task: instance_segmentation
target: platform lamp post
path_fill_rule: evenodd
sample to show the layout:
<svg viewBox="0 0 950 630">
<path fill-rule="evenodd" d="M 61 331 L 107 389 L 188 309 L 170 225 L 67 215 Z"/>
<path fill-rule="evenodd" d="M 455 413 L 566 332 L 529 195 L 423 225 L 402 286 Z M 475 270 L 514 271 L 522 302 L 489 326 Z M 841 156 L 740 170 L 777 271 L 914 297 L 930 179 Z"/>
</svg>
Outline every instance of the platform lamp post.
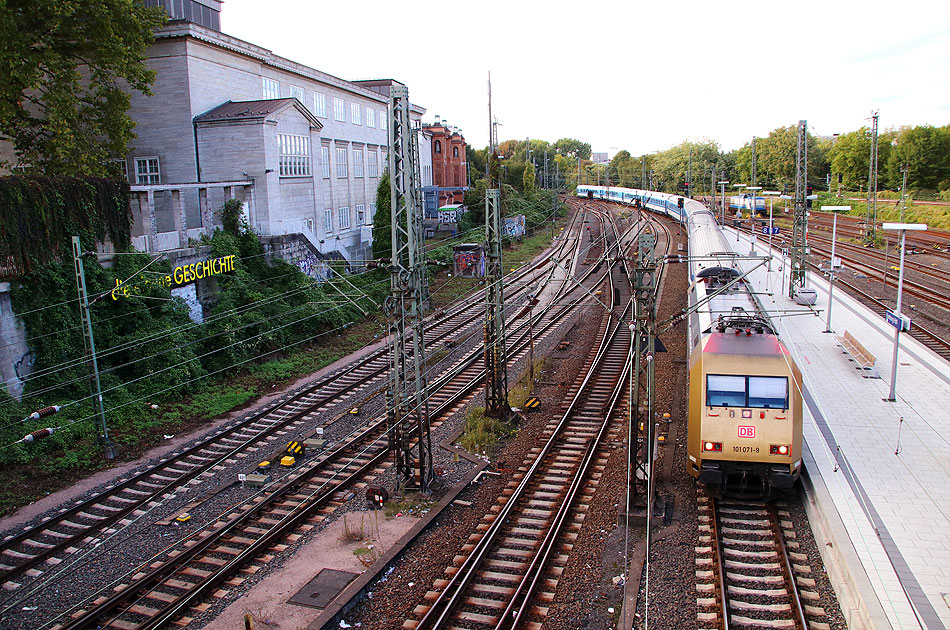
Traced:
<svg viewBox="0 0 950 630">
<path fill-rule="evenodd" d="M 910 329 L 910 320 L 901 314 L 906 236 L 907 230 L 923 231 L 927 229 L 927 224 L 893 223 L 884 223 L 882 227 L 886 231 L 898 231 L 900 235 L 900 253 L 901 251 L 899 270 L 898 289 L 896 307 L 894 312 L 887 311 L 885 318 L 895 329 L 892 357 L 891 379 L 889 397 L 885 400 L 893 403 L 896 399 L 896 373 L 897 369 L 900 332 Z"/>
<path fill-rule="evenodd" d="M 769 257 L 767 263 L 767 267 L 769 272 L 771 271 L 772 249 L 773 227 L 773 207 L 774 197 L 781 194 L 777 191 L 763 191 L 762 194 L 769 197 L 769 213 L 768 236 Z"/>
<path fill-rule="evenodd" d="M 846 212 L 851 210 L 851 206 L 821 206 L 821 211 L 829 211 L 834 213 L 831 258 L 829 272 L 829 288 L 828 305 L 826 319 L 826 328 L 825 333 L 832 333 L 831 322 L 831 318 L 833 299 L 833 291 L 835 276 L 835 270 L 837 266 L 835 258 L 836 240 L 836 229 L 838 213 L 842 211 Z"/>
<path fill-rule="evenodd" d="M 750 203 L 750 219 L 752 227 L 750 230 L 750 255 L 754 255 L 754 249 L 756 240 L 755 227 L 755 215 L 758 191 L 763 188 L 760 186 L 747 186 L 746 190 L 752 191 L 752 197 Z"/>
<path fill-rule="evenodd" d="M 727 180 L 721 180 L 717 182 L 721 187 L 721 204 L 722 202 L 720 217 L 720 224 L 724 224 L 725 220 L 725 206 L 726 202 L 725 193 L 725 185 L 731 183 Z"/>
</svg>

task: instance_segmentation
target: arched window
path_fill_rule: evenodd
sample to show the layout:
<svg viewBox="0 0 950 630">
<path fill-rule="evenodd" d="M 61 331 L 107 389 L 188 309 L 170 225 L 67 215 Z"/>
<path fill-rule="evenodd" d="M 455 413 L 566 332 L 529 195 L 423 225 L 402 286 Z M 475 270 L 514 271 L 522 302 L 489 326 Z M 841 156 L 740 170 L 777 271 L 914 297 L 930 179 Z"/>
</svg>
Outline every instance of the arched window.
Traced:
<svg viewBox="0 0 950 630">
<path fill-rule="evenodd" d="M 441 144 L 440 140 L 436 140 L 435 143 L 435 153 L 437 154 L 441 154 L 442 152 Z"/>
<path fill-rule="evenodd" d="M 458 158 L 459 156 L 459 152 L 458 147 L 453 147 L 453 158 Z"/>
</svg>

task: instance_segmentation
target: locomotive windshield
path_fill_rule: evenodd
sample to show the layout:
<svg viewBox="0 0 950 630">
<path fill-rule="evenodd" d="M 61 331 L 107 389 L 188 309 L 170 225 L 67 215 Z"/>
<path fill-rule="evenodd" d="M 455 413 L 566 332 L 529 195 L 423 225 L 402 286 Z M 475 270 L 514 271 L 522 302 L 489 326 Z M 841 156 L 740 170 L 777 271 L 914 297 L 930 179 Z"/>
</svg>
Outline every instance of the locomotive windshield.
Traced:
<svg viewBox="0 0 950 630">
<path fill-rule="evenodd" d="M 721 375 L 708 374 L 706 386 L 706 406 L 788 409 L 788 377 L 758 376 Z"/>
</svg>

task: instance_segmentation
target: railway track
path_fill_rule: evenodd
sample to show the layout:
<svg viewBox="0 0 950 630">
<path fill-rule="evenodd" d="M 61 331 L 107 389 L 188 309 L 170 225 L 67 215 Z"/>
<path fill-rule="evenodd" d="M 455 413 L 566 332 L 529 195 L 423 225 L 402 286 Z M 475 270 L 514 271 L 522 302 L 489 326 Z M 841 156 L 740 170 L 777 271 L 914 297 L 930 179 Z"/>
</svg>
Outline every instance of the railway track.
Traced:
<svg viewBox="0 0 950 630">
<path fill-rule="evenodd" d="M 698 509 L 700 545 L 696 547 L 697 619 L 701 628 L 727 630 L 731 627 L 786 628 L 798 630 L 826 630 L 829 626 L 823 609 L 805 602 L 818 600 L 806 555 L 794 551 L 798 548 L 791 522 L 771 504 L 763 502 L 712 499 L 700 493 Z"/>
<path fill-rule="evenodd" d="M 570 389 L 562 417 L 546 427 L 547 443 L 533 450 L 494 507 L 445 572 L 445 578 L 437 580 L 403 628 L 417 630 L 436 628 L 541 628 L 561 576 L 608 458 L 603 446 L 610 440 L 622 438 L 618 409 L 624 393 L 624 376 L 630 365 L 631 340 L 628 322 L 630 314 L 630 275 L 625 265 L 615 265 L 606 306 L 619 316 L 604 318 L 596 350 L 588 358 L 586 368 Z M 605 255 L 621 262 L 625 257 L 621 242 L 634 231 L 621 234 L 613 227 L 613 244 L 605 238 Z"/>
<path fill-rule="evenodd" d="M 313 432 L 317 416 L 361 394 L 378 391 L 378 385 L 384 382 L 389 365 L 385 347 L 356 362 L 321 379 L 308 388 L 238 422 L 190 447 L 166 457 L 156 465 L 123 478 L 94 496 L 64 507 L 38 524 L 9 533 L 0 544 L 0 582 L 7 591 L 17 591 L 27 584 L 33 586 L 43 575 L 103 543 L 110 536 L 152 510 L 159 511 L 166 500 L 188 492 L 203 483 L 208 487 L 216 475 L 250 453 L 273 448 L 272 442 L 284 435 L 296 439 L 308 426 Z M 433 343 L 454 335 L 471 335 L 481 316 L 481 307 L 477 295 L 463 301 L 458 313 L 451 317 L 432 317 L 425 336 Z M 508 282 L 516 285 L 509 295 L 515 297 L 531 285 L 544 281 L 553 260 L 570 256 L 577 247 L 577 242 L 562 238 L 559 250 L 553 250 L 536 263 L 509 275 Z M 17 598 L 15 594 L 4 602 L 5 607 Z"/>
<path fill-rule="evenodd" d="M 470 628 L 539 627 L 548 609 L 538 602 L 549 602 L 577 531 L 583 522 L 584 508 L 598 482 L 591 474 L 605 465 L 607 456 L 602 450 L 610 431 L 617 403 L 623 389 L 621 379 L 626 369 L 630 343 L 628 326 L 609 317 L 601 333 L 601 344 L 589 361 L 584 378 L 573 385 L 573 398 L 560 421 L 546 431 L 549 435 L 547 442 L 535 450 L 533 461 L 526 461 L 499 501 L 498 510 L 487 515 L 479 532 L 473 534 L 453 565 L 446 570 L 446 579 L 438 581 L 425 599 L 432 602 L 416 608 L 419 619 L 407 621 L 403 627 L 416 629 L 455 627 L 456 623 Z"/>
<path fill-rule="evenodd" d="M 330 452 L 224 515 L 209 528 L 195 534 L 191 540 L 166 552 L 113 589 L 116 593 L 102 596 L 85 609 L 72 613 L 71 620 L 56 628 L 157 628 L 169 623 L 184 625 L 191 621 L 186 612 L 191 606 L 202 610 L 202 601 L 224 585 L 235 585 L 243 578 L 233 576 L 253 562 L 266 561 L 273 550 L 281 551 L 285 541 L 301 535 L 343 501 L 348 490 L 365 486 L 389 466 L 385 416 L 374 420 L 364 429 L 355 433 Z M 484 382 L 481 348 L 474 348 L 463 361 L 433 380 L 430 417 L 434 429 L 475 395 Z M 557 308 L 548 307 L 538 318 L 534 331 L 536 341 L 554 332 L 556 325 L 586 300 L 584 296 Z M 529 330 L 525 322 L 514 333 L 513 347 L 514 361 L 527 351 Z"/>
</svg>

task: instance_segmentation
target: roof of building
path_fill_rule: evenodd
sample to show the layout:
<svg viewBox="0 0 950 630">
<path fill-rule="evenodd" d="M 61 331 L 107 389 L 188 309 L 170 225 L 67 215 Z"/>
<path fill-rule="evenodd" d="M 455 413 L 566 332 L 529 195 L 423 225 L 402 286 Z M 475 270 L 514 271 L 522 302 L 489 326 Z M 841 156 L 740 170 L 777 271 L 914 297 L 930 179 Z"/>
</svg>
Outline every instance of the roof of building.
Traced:
<svg viewBox="0 0 950 630">
<path fill-rule="evenodd" d="M 264 120 L 268 117 L 279 113 L 289 107 L 294 107 L 310 122 L 311 126 L 322 129 L 323 125 L 312 113 L 295 98 L 276 99 L 245 101 L 228 101 L 194 118 L 194 123 L 213 123 Z"/>
<path fill-rule="evenodd" d="M 398 82 L 390 79 L 382 79 L 367 81 L 349 81 L 277 55 L 270 50 L 230 35 L 190 22 L 174 21 L 155 31 L 156 40 L 181 37 L 190 37 L 196 40 L 258 60 L 269 66 L 338 88 L 365 97 L 384 102 L 388 101 L 388 92 L 383 93 L 379 90 L 380 84 Z M 411 112 L 421 115 L 425 113 L 425 108 L 417 104 L 411 103 Z"/>
</svg>

